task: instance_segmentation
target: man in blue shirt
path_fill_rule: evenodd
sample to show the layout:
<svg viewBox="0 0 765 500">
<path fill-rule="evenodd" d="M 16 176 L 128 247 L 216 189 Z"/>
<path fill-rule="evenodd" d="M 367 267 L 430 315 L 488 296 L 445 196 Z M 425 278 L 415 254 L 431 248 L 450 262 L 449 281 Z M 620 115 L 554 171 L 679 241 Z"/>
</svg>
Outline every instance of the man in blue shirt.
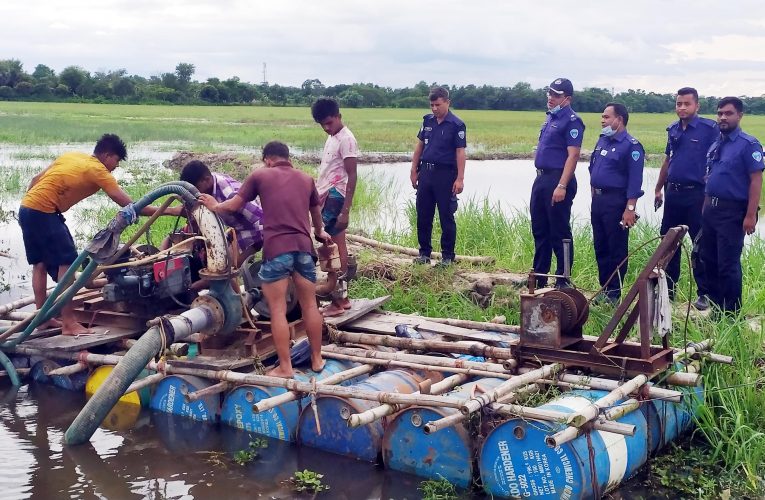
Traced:
<svg viewBox="0 0 765 500">
<path fill-rule="evenodd" d="M 466 128 L 464 123 L 448 109 L 450 104 L 448 89 L 437 87 L 430 91 L 429 97 L 432 113 L 423 116 L 423 124 L 417 136 L 418 140 L 413 155 L 410 177 L 413 188 L 417 190 L 416 202 L 419 257 L 414 259 L 414 263 L 425 264 L 430 262 L 433 219 L 437 206 L 442 232 L 441 239 L 442 265 L 451 265 L 455 260 L 456 224 L 454 215 L 457 209 L 457 195 L 462 192 L 466 159 Z"/>
<path fill-rule="evenodd" d="M 535 246 L 533 266 L 535 273 L 549 274 L 553 252 L 556 258 L 556 275 L 564 275 L 564 259 L 563 240 L 568 239 L 572 241 L 570 249 L 570 261 L 573 265 L 573 242 L 570 221 L 571 209 L 577 186 L 574 173 L 579 156 L 585 127 L 581 119 L 570 107 L 573 95 L 573 85 L 568 79 L 558 78 L 549 85 L 547 102 L 548 110 L 546 119 L 541 129 L 535 156 L 535 164 L 537 175 L 532 187 L 530 206 L 531 223 Z M 537 287 L 547 286 L 547 276 L 537 276 Z M 558 287 L 569 286 L 565 279 L 558 278 L 556 283 Z"/>
<path fill-rule="evenodd" d="M 641 188 L 645 153 L 641 143 L 626 131 L 629 115 L 626 107 L 620 103 L 608 103 L 602 114 L 601 121 L 602 129 L 600 137 L 592 154 L 589 167 L 592 197 L 591 216 L 595 254 L 598 267 L 600 285 L 604 288 L 604 299 L 611 303 L 618 302 L 621 292 L 621 284 L 628 267 L 627 255 L 628 251 L 629 230 L 637 220 L 635 206 L 638 198 L 644 194 Z"/>
<path fill-rule="evenodd" d="M 704 200 L 704 189 L 706 181 L 706 153 L 719 135 L 717 124 L 712 120 L 698 116 L 699 106 L 697 90 L 688 86 L 678 90 L 676 98 L 676 113 L 679 119 L 667 127 L 668 137 L 664 160 L 660 170 L 655 189 L 655 205 L 657 209 L 666 200 L 660 231 L 663 236 L 670 228 L 680 225 L 688 226 L 691 240 L 695 241 L 701 228 L 701 217 Z M 697 285 L 698 297 L 693 304 L 698 310 L 708 309 L 708 298 L 704 280 L 703 265 L 697 262 L 694 268 L 694 277 Z M 681 252 L 678 250 L 667 265 L 666 269 L 670 293 L 670 297 L 674 299 L 675 285 L 680 277 L 681 259 Z"/>
<path fill-rule="evenodd" d="M 707 287 L 711 301 L 724 312 L 735 312 L 740 308 L 742 300 L 742 272 L 740 259 L 743 247 L 744 235 L 754 233 L 762 186 L 763 152 L 761 144 L 756 138 L 742 131 L 739 125 L 743 115 L 743 103 L 738 97 L 725 97 L 718 102 L 717 119 L 720 135 L 711 147 L 707 155 L 707 176 L 706 194 L 702 218 L 702 231 L 700 239 L 700 256 L 705 268 Z"/>
</svg>

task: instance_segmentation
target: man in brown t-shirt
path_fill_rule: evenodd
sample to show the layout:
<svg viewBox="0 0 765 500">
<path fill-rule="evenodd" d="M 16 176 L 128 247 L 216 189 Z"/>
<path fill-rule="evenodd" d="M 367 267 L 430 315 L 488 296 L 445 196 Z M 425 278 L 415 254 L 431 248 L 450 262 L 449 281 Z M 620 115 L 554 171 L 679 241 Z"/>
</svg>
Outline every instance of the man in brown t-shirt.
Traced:
<svg viewBox="0 0 765 500">
<path fill-rule="evenodd" d="M 289 276 L 293 279 L 311 349 L 311 363 L 313 371 L 322 371 L 324 364 L 321 354 L 322 317 L 317 307 L 315 289 L 316 274 L 315 267 L 316 260 L 310 230 L 313 224 L 315 239 L 326 243 L 331 241 L 330 236 L 324 231 L 318 194 L 312 177 L 294 168 L 290 163 L 288 146 L 280 142 L 272 141 L 263 148 L 263 160 L 267 168 L 257 169 L 249 175 L 236 195 L 219 204 L 211 195 L 200 194 L 199 201 L 214 212 L 240 211 L 245 203 L 259 195 L 264 214 L 263 223 L 264 242 L 263 249 L 263 263 L 258 274 L 263 283 L 262 290 L 270 310 L 272 333 L 280 365 L 269 371 L 268 375 L 290 378 L 294 375 L 290 359 L 289 344 L 290 336 L 286 315 L 286 296 Z"/>
</svg>

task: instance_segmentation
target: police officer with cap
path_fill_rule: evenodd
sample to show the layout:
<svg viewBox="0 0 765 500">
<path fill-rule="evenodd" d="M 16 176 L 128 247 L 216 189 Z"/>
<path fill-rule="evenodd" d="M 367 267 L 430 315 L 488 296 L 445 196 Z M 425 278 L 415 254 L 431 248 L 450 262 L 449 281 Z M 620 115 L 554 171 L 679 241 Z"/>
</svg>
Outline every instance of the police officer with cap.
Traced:
<svg viewBox="0 0 765 500">
<path fill-rule="evenodd" d="M 573 95 L 573 85 L 568 79 L 558 78 L 549 85 L 547 95 L 547 117 L 541 129 L 535 156 L 535 164 L 537 175 L 532 187 L 530 206 L 531 223 L 535 246 L 533 266 L 535 273 L 549 274 L 553 252 L 556 258 L 556 275 L 564 275 L 564 253 L 563 240 L 568 239 L 572 241 L 570 249 L 570 261 L 573 265 L 573 242 L 570 221 L 571 209 L 577 186 L 574 173 L 579 156 L 585 127 L 582 120 L 570 107 Z M 547 277 L 537 276 L 537 287 L 547 286 Z M 561 287 L 568 286 L 566 279 L 558 278 L 556 286 Z"/>
<path fill-rule="evenodd" d="M 413 155 L 410 177 L 412 185 L 417 191 L 416 202 L 419 255 L 413 262 L 426 265 L 430 262 L 433 219 L 437 207 L 441 226 L 441 245 L 442 259 L 439 265 L 451 265 L 455 260 L 456 224 L 454 215 L 457 209 L 457 195 L 462 192 L 466 159 L 466 125 L 448 109 L 450 104 L 448 89 L 437 87 L 430 90 L 429 98 L 432 113 L 424 116 Z"/>
<path fill-rule="evenodd" d="M 763 168 L 763 148 L 757 139 L 741 130 L 740 123 L 743 116 L 743 103 L 738 97 L 725 97 L 718 102 L 717 118 L 720 134 L 707 153 L 707 180 L 700 241 L 700 256 L 705 268 L 708 292 L 712 302 L 724 312 L 735 312 L 740 308 L 742 300 L 742 272 L 740 258 L 742 253 L 745 234 L 752 234 L 755 229 L 762 186 Z"/>
<path fill-rule="evenodd" d="M 621 284 L 628 267 L 627 255 L 628 251 L 629 229 L 635 224 L 637 217 L 635 210 L 637 199 L 644 194 L 641 188 L 644 163 L 644 150 L 640 142 L 629 134 L 626 129 L 629 117 L 626 107 L 620 103 L 607 103 L 601 117 L 601 135 L 592 154 L 589 167 L 592 197 L 591 216 L 595 254 L 598 267 L 600 285 L 604 288 L 602 298 L 611 303 L 617 303 L 621 294 Z"/>
<path fill-rule="evenodd" d="M 671 124 L 667 129 L 668 137 L 664 160 L 660 170 L 655 189 L 655 204 L 656 210 L 666 201 L 661 224 L 661 234 L 664 235 L 670 228 L 680 225 L 687 225 L 691 239 L 695 241 L 701 228 L 701 217 L 704 200 L 704 192 L 706 180 L 706 153 L 719 135 L 719 130 L 715 121 L 698 116 L 699 107 L 698 94 L 695 88 L 685 87 L 677 90 L 676 101 L 676 113 L 679 119 Z M 708 308 L 708 300 L 703 271 L 703 266 L 698 263 L 694 267 L 694 278 L 697 284 L 698 296 L 694 304 L 697 309 L 704 310 Z M 681 259 L 681 252 L 677 251 L 666 267 L 670 296 L 674 299 L 675 285 L 680 277 Z"/>
</svg>

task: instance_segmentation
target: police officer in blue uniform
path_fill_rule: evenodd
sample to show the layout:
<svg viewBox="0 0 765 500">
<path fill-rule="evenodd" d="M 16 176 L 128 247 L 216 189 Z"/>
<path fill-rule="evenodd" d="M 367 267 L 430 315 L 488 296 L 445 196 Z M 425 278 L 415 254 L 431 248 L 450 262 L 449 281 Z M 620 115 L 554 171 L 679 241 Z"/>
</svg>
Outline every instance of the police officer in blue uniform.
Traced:
<svg viewBox="0 0 765 500">
<path fill-rule="evenodd" d="M 655 205 L 657 209 L 666 201 L 660 231 L 663 236 L 670 228 L 680 225 L 688 226 L 691 239 L 695 241 L 701 228 L 701 217 L 704 200 L 704 191 L 706 180 L 706 153 L 719 135 L 719 130 L 715 121 L 698 116 L 699 106 L 697 90 L 688 86 L 678 90 L 676 97 L 676 113 L 679 119 L 667 127 L 668 137 L 664 160 L 660 170 L 655 189 Z M 704 310 L 708 308 L 708 299 L 702 264 L 698 263 L 694 266 L 694 276 L 697 286 L 698 296 L 694 304 L 697 309 Z M 678 250 L 667 265 L 666 271 L 670 289 L 670 297 L 674 299 L 675 285 L 680 277 L 681 259 L 681 252 Z"/>
<path fill-rule="evenodd" d="M 605 288 L 602 298 L 611 303 L 618 302 L 621 292 L 621 284 L 628 267 L 627 257 L 628 251 L 629 229 L 635 224 L 637 217 L 635 207 L 638 198 L 644 194 L 641 188 L 645 153 L 641 143 L 626 131 L 629 115 L 626 107 L 620 103 L 608 103 L 602 114 L 601 121 L 602 128 L 600 137 L 592 154 L 589 168 L 592 195 L 591 216 L 595 254 L 598 267 L 600 285 Z"/>
<path fill-rule="evenodd" d="M 548 110 L 546 119 L 541 129 L 535 156 L 535 164 L 537 175 L 532 187 L 530 206 L 531 223 L 535 246 L 533 268 L 535 273 L 549 274 L 553 252 L 556 258 L 556 275 L 564 275 L 564 253 L 563 240 L 568 239 L 572 241 L 570 249 L 570 261 L 573 265 L 573 242 L 570 221 L 572 203 L 577 190 L 577 185 L 574 173 L 579 156 L 585 128 L 582 120 L 570 107 L 573 96 L 573 85 L 568 79 L 558 78 L 548 86 L 547 101 Z M 547 286 L 547 277 L 537 276 L 537 287 Z M 566 279 L 558 278 L 556 283 L 558 287 L 568 286 Z"/>
<path fill-rule="evenodd" d="M 743 103 L 738 97 L 725 97 L 718 102 L 717 118 L 720 134 L 707 153 L 707 172 L 706 195 L 702 218 L 702 233 L 700 239 L 700 256 L 704 264 L 709 295 L 712 302 L 724 312 L 735 312 L 740 308 L 742 299 L 742 272 L 740 259 L 745 235 L 754 233 L 762 186 L 763 152 L 761 144 L 756 138 L 742 131 L 739 124 L 743 116 Z"/>
<path fill-rule="evenodd" d="M 448 90 L 442 87 L 435 87 L 429 94 L 432 113 L 424 116 L 413 155 L 410 177 L 412 185 L 417 191 L 416 202 L 419 257 L 414 259 L 414 263 L 425 264 L 430 262 L 433 219 L 437 206 L 442 231 L 441 240 L 442 261 L 438 265 L 448 265 L 453 263 L 455 256 L 456 224 L 454 215 L 457 209 L 457 195 L 462 192 L 464 179 L 466 138 L 466 125 L 449 110 L 450 103 Z"/>
</svg>

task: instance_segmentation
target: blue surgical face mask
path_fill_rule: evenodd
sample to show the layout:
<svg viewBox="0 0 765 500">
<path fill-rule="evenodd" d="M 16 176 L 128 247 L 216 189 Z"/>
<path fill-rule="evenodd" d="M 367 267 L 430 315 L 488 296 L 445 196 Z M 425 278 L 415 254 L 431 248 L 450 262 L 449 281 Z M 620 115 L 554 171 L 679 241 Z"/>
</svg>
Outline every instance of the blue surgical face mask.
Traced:
<svg viewBox="0 0 765 500">
<path fill-rule="evenodd" d="M 604 137 L 609 137 L 613 136 L 616 132 L 611 126 L 604 126 L 601 131 L 601 135 L 606 136 Z"/>
<path fill-rule="evenodd" d="M 549 113 L 553 115 L 555 114 L 562 109 L 560 105 L 556 105 L 555 107 L 549 110 Z"/>
</svg>

